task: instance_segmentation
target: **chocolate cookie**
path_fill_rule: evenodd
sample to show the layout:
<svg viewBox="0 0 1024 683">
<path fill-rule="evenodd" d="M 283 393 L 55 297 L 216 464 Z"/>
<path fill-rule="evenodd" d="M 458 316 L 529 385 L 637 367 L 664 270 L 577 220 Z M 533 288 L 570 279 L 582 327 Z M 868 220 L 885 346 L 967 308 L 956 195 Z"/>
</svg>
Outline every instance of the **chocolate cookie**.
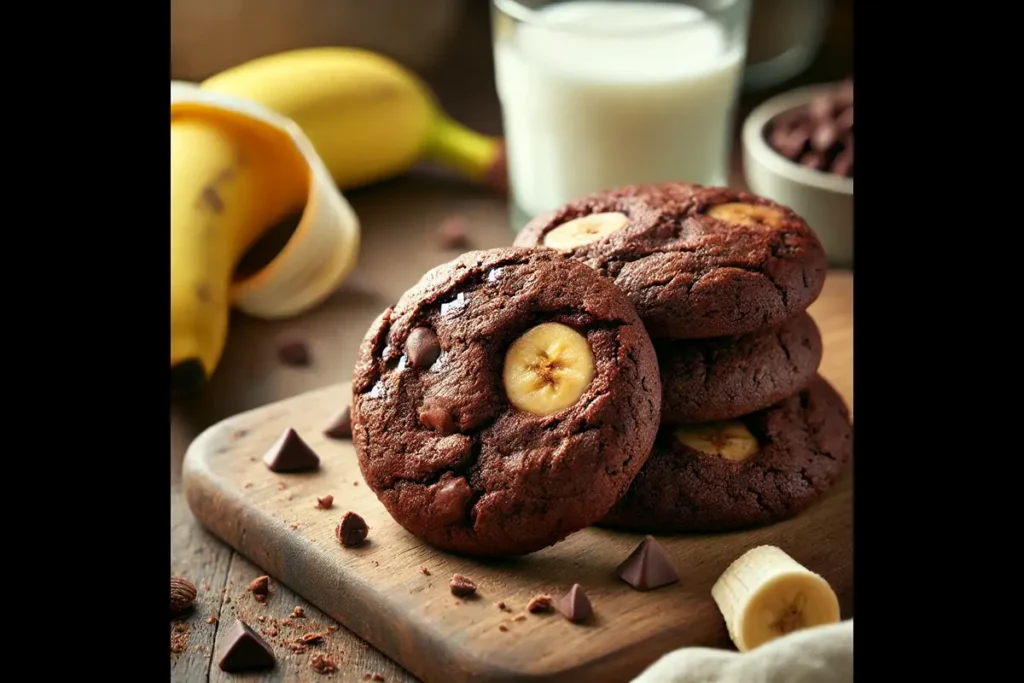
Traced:
<svg viewBox="0 0 1024 683">
<path fill-rule="evenodd" d="M 804 387 L 817 371 L 822 355 L 822 342 L 819 330 L 810 315 L 803 313 L 778 326 L 738 337 L 725 337 L 706 340 L 658 340 L 655 344 L 663 385 L 662 422 L 672 424 L 697 423 L 735 418 L 773 405 Z"/>
<path fill-rule="evenodd" d="M 766 199 L 729 189 L 681 183 L 625 187 L 584 197 L 531 220 L 515 239 L 516 246 L 557 248 L 609 276 L 629 296 L 651 336 L 685 339 L 740 335 L 780 323 L 808 307 L 821 292 L 826 272 L 825 253 L 816 235 L 793 210 Z"/>
<path fill-rule="evenodd" d="M 396 521 L 419 538 L 439 548 L 471 555 L 520 555 L 539 550 L 602 518 L 623 494 L 650 452 L 660 419 L 661 388 L 653 345 L 628 299 L 610 281 L 584 265 L 552 250 L 497 249 L 471 252 L 430 271 L 372 324 L 362 344 L 353 379 L 353 436 L 363 476 Z"/>
<path fill-rule="evenodd" d="M 839 478 L 852 454 L 852 429 L 847 408 L 835 390 L 818 375 L 804 390 L 772 407 L 729 422 L 695 426 L 685 431 L 668 427 L 662 429 L 650 457 L 625 496 L 601 523 L 605 526 L 654 532 L 724 531 L 771 524 L 796 515 L 822 496 Z"/>
</svg>

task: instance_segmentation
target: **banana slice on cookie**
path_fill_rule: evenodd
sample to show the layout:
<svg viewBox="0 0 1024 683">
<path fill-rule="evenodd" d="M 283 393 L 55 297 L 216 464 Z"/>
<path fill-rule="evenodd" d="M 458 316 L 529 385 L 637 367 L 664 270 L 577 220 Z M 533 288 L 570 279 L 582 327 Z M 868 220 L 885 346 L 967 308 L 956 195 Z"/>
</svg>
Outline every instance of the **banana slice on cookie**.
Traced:
<svg viewBox="0 0 1024 683">
<path fill-rule="evenodd" d="M 677 428 L 674 433 L 679 442 L 688 447 L 705 454 L 718 456 L 731 461 L 743 461 L 757 453 L 760 447 L 758 440 L 743 423 L 737 420 L 714 422 Z"/>
<path fill-rule="evenodd" d="M 835 592 L 824 578 L 801 565 L 779 548 L 765 545 L 754 548 L 741 556 L 730 565 L 712 587 L 712 596 L 724 618 L 731 638 L 739 651 L 744 652 L 797 630 L 838 622 L 840 618 L 839 602 Z"/>
<path fill-rule="evenodd" d="M 706 211 L 707 215 L 723 221 L 749 226 L 762 225 L 774 228 L 780 228 L 784 222 L 784 216 L 779 210 L 766 206 L 737 202 L 715 205 Z"/>
<path fill-rule="evenodd" d="M 607 212 L 583 216 L 565 223 L 555 228 L 546 234 L 543 239 L 543 245 L 554 249 L 569 250 L 601 239 L 623 228 L 628 225 L 629 219 L 625 214 L 617 212 Z"/>
<path fill-rule="evenodd" d="M 509 401 L 519 410 L 538 415 L 549 415 L 573 405 L 583 394 L 595 375 L 595 359 L 586 338 L 568 326 L 558 323 L 543 323 L 530 329 L 512 343 L 505 357 L 503 375 L 503 381 Z"/>
</svg>

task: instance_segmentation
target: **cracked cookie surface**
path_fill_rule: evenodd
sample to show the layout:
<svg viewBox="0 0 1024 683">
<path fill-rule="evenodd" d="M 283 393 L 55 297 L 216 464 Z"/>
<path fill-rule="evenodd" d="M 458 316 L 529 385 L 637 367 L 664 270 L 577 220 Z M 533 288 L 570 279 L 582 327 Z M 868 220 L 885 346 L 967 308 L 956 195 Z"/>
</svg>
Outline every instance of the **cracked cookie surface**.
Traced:
<svg viewBox="0 0 1024 683">
<path fill-rule="evenodd" d="M 737 417 L 769 407 L 803 388 L 816 373 L 822 357 L 822 341 L 819 329 L 809 314 L 802 313 L 778 326 L 738 337 L 725 337 L 706 340 L 676 340 L 660 339 L 655 342 L 663 389 L 662 422 L 668 424 L 685 424 L 724 420 Z"/>
<path fill-rule="evenodd" d="M 607 527 L 665 533 L 725 531 L 767 525 L 795 516 L 821 497 L 839 479 L 853 452 L 853 431 L 848 411 L 839 394 L 821 377 L 816 375 L 804 390 L 770 408 L 739 419 L 760 442 L 760 450 L 749 459 L 739 462 L 700 452 L 679 443 L 670 428 L 661 430 L 651 455 L 624 498 L 600 524 Z"/>
<path fill-rule="evenodd" d="M 434 547 L 470 555 L 520 555 L 539 550 L 602 518 L 620 498 L 648 456 L 659 424 L 661 388 L 653 345 L 629 300 L 608 280 L 577 261 L 553 251 L 510 248 L 471 252 L 432 270 L 373 322 L 363 341 L 353 378 L 353 438 L 363 475 L 396 522 Z M 561 323 L 584 336 L 593 356 L 593 376 L 574 403 L 549 415 L 536 415 L 514 408 L 503 386 L 503 366 L 508 348 L 527 331 L 543 323 Z M 434 339 L 435 346 L 424 352 L 424 343 Z"/>
<path fill-rule="evenodd" d="M 635 185 L 583 197 L 532 219 L 516 237 L 515 246 L 542 247 L 548 233 L 575 219 L 596 214 L 622 213 L 629 218 L 626 225 L 585 244 L 562 250 L 610 277 L 629 296 L 651 336 L 685 339 L 738 335 L 775 325 L 807 308 L 820 294 L 827 269 L 824 251 L 815 233 L 789 208 L 745 192 L 685 183 L 669 183 L 654 185 Z M 763 216 L 742 222 L 736 211 L 719 213 L 714 207 L 738 203 L 759 208 Z"/>
</svg>

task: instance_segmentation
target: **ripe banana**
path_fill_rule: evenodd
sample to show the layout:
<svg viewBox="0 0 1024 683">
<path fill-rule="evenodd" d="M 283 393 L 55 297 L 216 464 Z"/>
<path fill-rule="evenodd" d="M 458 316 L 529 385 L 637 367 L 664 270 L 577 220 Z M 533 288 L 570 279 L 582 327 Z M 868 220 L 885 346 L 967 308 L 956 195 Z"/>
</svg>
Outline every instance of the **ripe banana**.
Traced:
<svg viewBox="0 0 1024 683">
<path fill-rule="evenodd" d="M 289 51 L 256 59 L 219 73 L 200 84 L 201 89 L 253 100 L 297 123 L 309 138 L 341 190 L 358 187 L 401 174 L 420 160 L 430 160 L 453 168 L 466 177 L 504 188 L 505 162 L 501 140 L 481 135 L 455 122 L 442 111 L 425 84 L 399 64 L 379 54 L 355 48 L 325 47 Z"/>
<path fill-rule="evenodd" d="M 626 215 L 618 212 L 608 212 L 587 215 L 567 222 L 548 232 L 543 239 L 544 246 L 562 250 L 569 250 L 585 244 L 597 241 L 614 232 L 628 225 L 629 219 Z"/>
<path fill-rule="evenodd" d="M 712 596 L 724 617 L 731 638 L 739 651 L 744 652 L 796 630 L 838 622 L 840 618 L 838 598 L 826 580 L 798 563 L 782 550 L 773 546 L 759 546 L 745 553 L 730 565 L 712 587 Z"/>
<path fill-rule="evenodd" d="M 172 386 L 177 378 L 190 383 L 207 378 L 217 366 L 226 340 L 230 304 L 259 317 L 278 317 L 292 315 L 313 306 L 336 289 L 354 265 L 359 243 L 359 222 L 310 144 L 296 124 L 254 103 L 214 93 L 206 93 L 189 84 L 171 82 L 171 348 Z M 302 210 L 302 218 L 290 241 L 274 260 L 253 277 L 232 283 L 236 263 L 267 229 L 289 214 Z"/>
<path fill-rule="evenodd" d="M 758 452 L 759 444 L 757 439 L 742 422 L 736 420 L 700 424 L 677 428 L 674 433 L 677 439 L 684 445 L 705 454 L 719 456 L 727 460 L 736 461 L 746 460 Z"/>
<path fill-rule="evenodd" d="M 574 404 L 582 395 L 593 378 L 595 371 L 595 360 L 586 338 L 568 326 L 558 323 L 543 323 L 530 329 L 511 344 L 504 361 L 503 381 L 509 401 L 519 410 L 538 415 L 550 415 Z"/>
<path fill-rule="evenodd" d="M 714 206 L 707 210 L 707 215 L 717 219 L 743 225 L 764 225 L 774 228 L 781 228 L 784 220 L 782 213 L 773 207 L 743 203 L 728 203 Z"/>
</svg>

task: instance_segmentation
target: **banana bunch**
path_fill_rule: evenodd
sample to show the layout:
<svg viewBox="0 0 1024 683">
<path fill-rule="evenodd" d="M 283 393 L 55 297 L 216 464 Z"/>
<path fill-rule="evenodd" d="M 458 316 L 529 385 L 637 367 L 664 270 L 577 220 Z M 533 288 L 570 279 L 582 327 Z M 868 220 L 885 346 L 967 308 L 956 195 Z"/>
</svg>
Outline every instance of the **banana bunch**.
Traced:
<svg viewBox="0 0 1024 683">
<path fill-rule="evenodd" d="M 354 266 L 359 246 L 360 222 L 340 192 L 401 174 L 419 161 L 432 161 L 452 168 L 469 179 L 503 189 L 505 181 L 504 147 L 499 139 L 483 136 L 456 123 L 442 111 L 425 85 L 400 65 L 372 52 L 349 48 L 313 48 L 272 55 L 237 66 L 196 85 L 179 82 L 171 83 L 171 350 L 172 384 L 194 384 L 208 377 L 217 366 L 226 340 L 229 310 L 232 305 L 255 317 L 277 318 L 295 315 L 315 306 L 337 289 Z M 272 261 L 251 277 L 239 279 L 236 271 L 240 260 L 268 230 L 292 214 L 302 216 L 287 243 Z"/>
</svg>

